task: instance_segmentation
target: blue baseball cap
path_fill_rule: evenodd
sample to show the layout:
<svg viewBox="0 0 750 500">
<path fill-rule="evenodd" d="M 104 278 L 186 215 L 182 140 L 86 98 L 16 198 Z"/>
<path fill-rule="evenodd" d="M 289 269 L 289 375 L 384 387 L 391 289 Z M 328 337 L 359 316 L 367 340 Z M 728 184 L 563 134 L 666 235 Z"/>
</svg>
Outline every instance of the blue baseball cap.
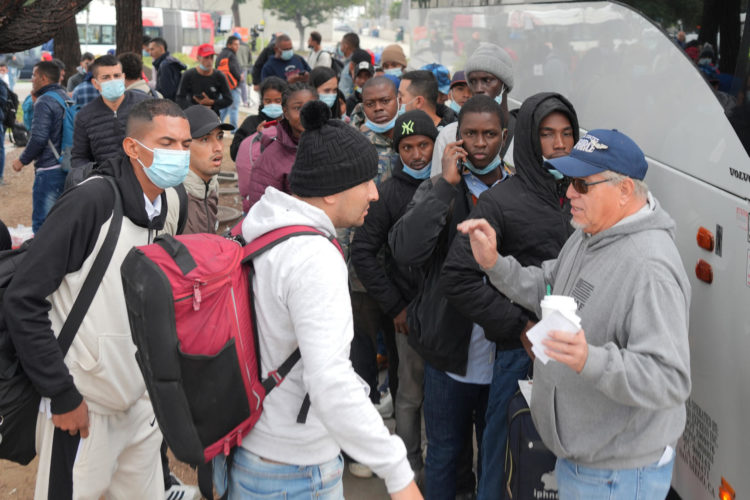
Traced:
<svg viewBox="0 0 750 500">
<path fill-rule="evenodd" d="M 597 129 L 590 131 L 577 142 L 569 155 L 549 160 L 544 163 L 549 168 L 553 168 L 568 177 L 585 177 L 606 171 L 612 171 L 637 180 L 643 180 L 647 172 L 648 165 L 643 152 L 634 141 L 624 134 L 616 130 Z"/>
<path fill-rule="evenodd" d="M 451 82 L 449 70 L 444 66 L 440 64 L 436 63 L 431 63 L 424 66 L 420 69 L 429 71 L 433 73 L 436 79 L 438 84 L 438 91 L 444 94 L 449 94 Z"/>
</svg>

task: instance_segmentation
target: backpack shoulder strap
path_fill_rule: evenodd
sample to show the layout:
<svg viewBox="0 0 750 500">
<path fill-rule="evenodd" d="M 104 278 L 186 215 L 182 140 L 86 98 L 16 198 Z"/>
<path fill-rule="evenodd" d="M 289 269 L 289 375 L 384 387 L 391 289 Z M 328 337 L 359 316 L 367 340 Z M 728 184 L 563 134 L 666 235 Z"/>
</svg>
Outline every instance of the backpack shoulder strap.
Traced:
<svg viewBox="0 0 750 500">
<path fill-rule="evenodd" d="M 63 356 L 67 353 L 97 291 L 112 258 L 119 236 L 123 218 L 123 210 L 120 192 L 114 180 L 108 176 L 103 176 L 113 189 L 115 199 L 113 213 L 107 234 L 68 316 L 58 336 L 58 340 Z"/>
<path fill-rule="evenodd" d="M 249 243 L 246 247 L 246 256 L 242 263 L 249 263 L 249 293 L 251 305 L 252 323 L 257 348 L 258 333 L 252 284 L 254 273 L 252 266 L 252 259 L 281 243 L 293 237 L 303 235 L 317 235 L 322 236 L 331 241 L 344 259 L 344 254 L 343 250 L 335 236 L 330 236 L 311 226 L 299 225 L 293 225 L 275 229 L 264 234 Z M 301 351 L 297 347 L 277 369 L 270 372 L 267 378 L 262 380 L 262 384 L 267 394 L 281 383 L 301 358 Z M 310 407 L 310 397 L 306 394 L 297 417 L 297 423 L 304 424 Z M 257 367 L 260 371 L 260 362 Z"/>
<path fill-rule="evenodd" d="M 184 230 L 187 221 L 188 209 L 188 198 L 186 190 L 183 184 L 178 184 L 174 188 L 178 196 L 179 202 L 179 211 L 177 233 L 175 234 L 182 234 Z"/>
<path fill-rule="evenodd" d="M 332 235 L 327 235 L 314 227 L 302 225 L 293 225 L 275 229 L 264 234 L 254 240 L 247 245 L 243 263 L 247 262 L 284 241 L 295 236 L 306 235 L 319 235 L 324 237 L 333 243 L 339 251 L 343 257 L 344 253 L 337 239 Z"/>
<path fill-rule="evenodd" d="M 64 114 L 67 110 L 67 104 L 63 99 L 58 93 L 54 91 L 50 91 L 42 95 L 49 95 L 57 102 L 61 105 L 63 109 Z M 56 159 L 59 161 L 62 153 L 63 152 L 59 152 L 55 146 L 49 138 L 48 143 Z M 63 120 L 64 122 L 64 115 Z"/>
</svg>

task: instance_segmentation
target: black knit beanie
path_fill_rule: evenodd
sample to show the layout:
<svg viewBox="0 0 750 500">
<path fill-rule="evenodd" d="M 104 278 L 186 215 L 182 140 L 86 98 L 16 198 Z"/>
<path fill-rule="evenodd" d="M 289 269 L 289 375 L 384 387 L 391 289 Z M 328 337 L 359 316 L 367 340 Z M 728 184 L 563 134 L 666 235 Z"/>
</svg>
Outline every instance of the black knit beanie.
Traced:
<svg viewBox="0 0 750 500">
<path fill-rule="evenodd" d="M 291 193 L 303 197 L 316 197 L 332 195 L 346 190 L 374 178 L 378 171 L 378 157 L 376 148 L 363 134 L 341 120 L 330 118 L 330 108 L 324 103 L 317 100 L 306 103 L 301 110 L 301 122 L 305 130 L 300 138 L 294 163 L 289 178 Z"/>
<path fill-rule="evenodd" d="M 395 123 L 393 137 L 394 150 L 398 153 L 398 147 L 399 143 L 402 138 L 414 135 L 421 135 L 429 137 L 434 142 L 438 134 L 437 130 L 432 119 L 422 110 L 412 110 L 398 117 Z"/>
</svg>

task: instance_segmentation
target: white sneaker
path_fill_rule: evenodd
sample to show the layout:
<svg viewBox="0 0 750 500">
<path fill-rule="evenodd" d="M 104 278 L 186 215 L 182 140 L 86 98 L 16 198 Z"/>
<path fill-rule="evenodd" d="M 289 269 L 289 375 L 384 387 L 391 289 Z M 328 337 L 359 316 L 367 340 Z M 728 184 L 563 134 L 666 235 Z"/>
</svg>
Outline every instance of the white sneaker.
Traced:
<svg viewBox="0 0 750 500">
<path fill-rule="evenodd" d="M 356 477 L 365 479 L 373 476 L 372 470 L 367 466 L 363 464 L 355 462 L 350 462 L 348 466 L 349 471 L 352 475 Z"/>
<path fill-rule="evenodd" d="M 382 418 L 391 418 L 394 413 L 394 407 L 392 397 L 389 391 L 381 394 L 380 403 L 375 405 L 375 406 Z"/>
<path fill-rule="evenodd" d="M 201 496 L 198 487 L 184 484 L 182 481 L 173 474 L 170 474 L 170 482 L 169 487 L 165 492 L 165 500 L 200 500 Z"/>
</svg>

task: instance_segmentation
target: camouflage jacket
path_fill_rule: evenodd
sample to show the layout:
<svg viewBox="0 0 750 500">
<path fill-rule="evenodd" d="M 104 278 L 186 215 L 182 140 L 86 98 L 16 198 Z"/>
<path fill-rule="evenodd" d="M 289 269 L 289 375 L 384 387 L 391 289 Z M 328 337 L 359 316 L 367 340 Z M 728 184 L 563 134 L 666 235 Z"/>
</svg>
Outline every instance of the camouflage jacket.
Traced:
<svg viewBox="0 0 750 500">
<path fill-rule="evenodd" d="M 374 180 L 375 184 L 379 187 L 381 183 L 390 178 L 398 160 L 398 155 L 394 152 L 392 139 L 382 134 L 373 132 L 363 125 L 360 129 L 362 132 L 376 148 L 378 155 L 378 172 Z M 354 236 L 355 228 L 338 229 L 337 236 L 339 241 L 343 249 L 348 264 L 350 285 L 351 291 L 358 292 L 367 292 L 358 277 L 357 277 L 349 255 L 349 249 Z"/>
</svg>

